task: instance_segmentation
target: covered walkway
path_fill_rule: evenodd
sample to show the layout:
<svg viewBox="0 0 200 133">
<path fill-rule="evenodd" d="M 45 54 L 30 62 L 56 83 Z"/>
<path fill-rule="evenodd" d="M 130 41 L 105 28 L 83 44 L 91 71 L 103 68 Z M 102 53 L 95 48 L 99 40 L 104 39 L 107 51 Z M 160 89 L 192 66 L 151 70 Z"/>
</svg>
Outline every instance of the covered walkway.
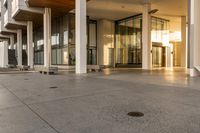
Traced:
<svg viewBox="0 0 200 133">
<path fill-rule="evenodd" d="M 85 75 L 79 76 L 73 73 L 63 74 L 52 76 L 42 76 L 37 73 L 17 74 L 0 74 L 0 132 L 5 133 L 34 133 L 38 132 L 47 133 L 119 133 L 153 133 L 157 132 L 182 133 L 198 133 L 200 129 L 200 107 L 199 103 L 200 99 L 200 85 L 199 87 L 200 78 L 189 78 L 183 70 L 178 69 L 174 71 L 168 70 L 152 71 L 126 70 L 122 69 L 120 70 L 106 71 L 103 73 L 90 73 Z M 136 118 L 127 116 L 127 112 L 138 111 L 144 113 L 144 117 Z"/>
</svg>

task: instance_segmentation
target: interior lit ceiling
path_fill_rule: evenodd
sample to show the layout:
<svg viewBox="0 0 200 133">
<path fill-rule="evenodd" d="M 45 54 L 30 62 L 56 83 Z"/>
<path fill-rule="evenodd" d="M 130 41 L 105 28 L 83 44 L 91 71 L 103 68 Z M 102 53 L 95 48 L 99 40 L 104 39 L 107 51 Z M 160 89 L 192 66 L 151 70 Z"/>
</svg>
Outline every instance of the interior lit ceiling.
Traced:
<svg viewBox="0 0 200 133">
<path fill-rule="evenodd" d="M 142 5 L 146 2 L 150 2 L 152 5 L 151 9 L 156 9 L 160 10 L 154 15 L 159 16 L 167 16 L 174 17 L 187 16 L 187 4 L 188 6 L 187 0 L 92 0 L 87 3 L 88 8 L 88 14 L 91 18 L 100 19 L 104 18 L 107 19 L 116 20 L 134 15 L 141 13 L 142 13 L 143 6 Z"/>
<path fill-rule="evenodd" d="M 90 18 L 97 19 L 105 19 L 116 20 L 131 16 L 142 13 L 143 7 L 142 5 L 145 3 L 151 3 L 152 7 L 150 8 L 154 9 L 158 9 L 159 11 L 154 14 L 156 16 L 168 19 L 174 19 L 175 17 L 186 16 L 187 16 L 187 12 L 188 6 L 187 8 L 188 3 L 186 2 L 189 0 L 92 0 L 88 0 L 87 9 L 88 13 L 87 13 Z M 56 16 L 62 12 L 65 13 L 75 8 L 75 0 L 27 0 L 30 6 L 35 7 L 49 7 L 53 9 L 53 11 L 52 16 Z M 58 12 L 58 14 L 55 13 Z M 53 15 L 54 12 L 55 15 Z"/>
</svg>

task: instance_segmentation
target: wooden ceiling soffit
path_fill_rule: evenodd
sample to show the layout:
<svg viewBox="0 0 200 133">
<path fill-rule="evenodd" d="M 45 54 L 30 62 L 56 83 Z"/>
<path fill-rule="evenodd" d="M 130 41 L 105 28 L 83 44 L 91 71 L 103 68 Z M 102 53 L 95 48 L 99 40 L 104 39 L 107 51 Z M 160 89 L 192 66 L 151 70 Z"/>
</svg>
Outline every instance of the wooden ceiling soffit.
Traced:
<svg viewBox="0 0 200 133">
<path fill-rule="evenodd" d="M 27 1 L 29 5 L 29 6 L 34 7 L 39 7 L 43 8 L 46 7 L 51 8 L 55 11 L 60 12 L 68 12 L 74 9 L 75 7 L 75 0 L 27 0 Z M 88 1 L 90 0 L 86 0 Z"/>
</svg>

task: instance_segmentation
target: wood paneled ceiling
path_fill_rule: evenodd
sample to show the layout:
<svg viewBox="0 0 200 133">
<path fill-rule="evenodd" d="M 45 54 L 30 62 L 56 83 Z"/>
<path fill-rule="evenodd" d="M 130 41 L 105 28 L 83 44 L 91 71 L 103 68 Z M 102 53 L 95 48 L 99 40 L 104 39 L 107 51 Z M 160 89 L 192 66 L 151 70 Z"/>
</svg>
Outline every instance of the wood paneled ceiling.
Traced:
<svg viewBox="0 0 200 133">
<path fill-rule="evenodd" d="M 72 10 L 75 9 L 75 0 L 27 0 L 28 3 L 30 7 L 37 7 L 46 8 L 44 7 L 51 8 L 52 10 L 52 18 L 60 16 L 62 16 Z M 89 1 L 91 0 L 86 0 Z"/>
<path fill-rule="evenodd" d="M 69 11 L 73 9 L 74 9 L 75 5 L 75 0 L 28 0 L 28 2 L 29 6 L 36 7 L 46 7 L 51 8 L 58 11 L 63 12 Z"/>
<path fill-rule="evenodd" d="M 34 7 L 40 7 L 44 8 L 45 7 L 52 8 L 52 10 L 59 12 L 69 12 L 69 11 L 74 9 L 75 7 L 75 0 L 27 0 L 27 1 L 29 5 L 29 6 Z M 86 0 L 88 1 L 90 0 Z"/>
</svg>

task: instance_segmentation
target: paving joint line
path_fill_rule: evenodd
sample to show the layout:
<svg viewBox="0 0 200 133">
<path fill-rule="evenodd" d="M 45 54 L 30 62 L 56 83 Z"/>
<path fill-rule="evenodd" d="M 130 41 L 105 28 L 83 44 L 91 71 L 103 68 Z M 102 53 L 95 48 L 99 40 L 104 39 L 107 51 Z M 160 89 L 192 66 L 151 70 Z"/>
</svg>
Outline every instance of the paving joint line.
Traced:
<svg viewBox="0 0 200 133">
<path fill-rule="evenodd" d="M 43 121 L 45 123 L 57 133 L 60 133 L 57 129 L 52 126 L 49 122 L 44 119 L 36 112 L 27 104 L 23 101 L 14 93 L 8 88 L 3 84 L 1 83 L 2 86 L 6 89 L 13 95 L 24 105 L 33 113 L 38 117 L 39 117 L 39 119 Z"/>
</svg>

